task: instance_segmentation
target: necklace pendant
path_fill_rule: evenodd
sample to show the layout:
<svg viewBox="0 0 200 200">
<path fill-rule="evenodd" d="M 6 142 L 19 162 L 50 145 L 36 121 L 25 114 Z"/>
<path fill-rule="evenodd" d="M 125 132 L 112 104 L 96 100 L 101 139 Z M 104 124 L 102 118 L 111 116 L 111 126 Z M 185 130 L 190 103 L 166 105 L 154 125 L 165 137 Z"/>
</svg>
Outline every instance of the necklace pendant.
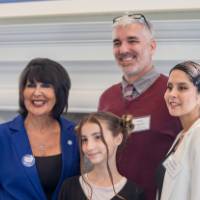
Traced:
<svg viewBox="0 0 200 200">
<path fill-rule="evenodd" d="M 40 144 L 39 147 L 39 148 L 41 151 L 45 151 L 45 145 L 44 144 Z"/>
<path fill-rule="evenodd" d="M 39 145 L 39 149 L 40 151 L 42 156 L 45 156 L 46 152 L 46 148 L 45 144 L 41 144 Z"/>
</svg>

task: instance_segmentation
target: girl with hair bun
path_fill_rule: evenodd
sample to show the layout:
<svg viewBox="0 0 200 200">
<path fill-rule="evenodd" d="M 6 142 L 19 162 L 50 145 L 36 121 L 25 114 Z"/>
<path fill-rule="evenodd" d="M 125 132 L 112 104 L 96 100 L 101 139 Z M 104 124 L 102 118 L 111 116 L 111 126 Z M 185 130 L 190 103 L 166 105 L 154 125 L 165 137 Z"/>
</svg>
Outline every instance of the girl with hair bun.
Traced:
<svg viewBox="0 0 200 200">
<path fill-rule="evenodd" d="M 116 163 L 116 155 L 118 148 L 120 148 L 124 145 L 129 132 L 133 129 L 132 116 L 128 115 L 125 115 L 121 118 L 120 118 L 113 114 L 106 112 L 96 112 L 90 114 L 81 120 L 76 128 L 79 141 L 81 160 L 81 176 L 72 177 L 66 180 L 63 185 L 59 196 L 59 200 L 131 200 L 144 200 L 144 195 L 143 190 L 139 188 L 136 184 L 128 180 L 120 174 L 117 168 Z M 88 172 L 84 173 L 86 170 L 83 163 L 85 158 L 89 160 L 92 165 L 92 169 Z"/>
</svg>

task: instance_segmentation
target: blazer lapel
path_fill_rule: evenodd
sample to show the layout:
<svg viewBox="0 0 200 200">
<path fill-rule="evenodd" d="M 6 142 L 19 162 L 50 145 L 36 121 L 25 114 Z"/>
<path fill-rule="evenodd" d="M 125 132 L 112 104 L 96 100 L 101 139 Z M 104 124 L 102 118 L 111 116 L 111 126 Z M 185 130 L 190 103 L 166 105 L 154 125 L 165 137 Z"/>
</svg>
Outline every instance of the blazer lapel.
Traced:
<svg viewBox="0 0 200 200">
<path fill-rule="evenodd" d="M 18 116 L 15 121 L 11 124 L 10 128 L 12 133 L 11 135 L 11 139 L 14 147 L 15 147 L 16 153 L 18 157 L 18 160 L 25 173 L 27 177 L 30 181 L 33 186 L 33 187 L 35 191 L 37 195 L 38 193 L 38 199 L 42 200 L 46 198 L 42 188 L 41 185 L 38 175 L 35 163 L 35 159 L 33 155 L 31 150 L 29 141 L 24 126 L 24 122 L 21 116 Z"/>
<path fill-rule="evenodd" d="M 69 177 L 77 175 L 78 174 L 71 174 L 73 173 L 71 172 L 76 170 L 72 169 L 73 159 L 74 154 L 73 149 L 74 149 L 74 145 L 78 145 L 76 144 L 74 144 L 74 138 L 71 133 L 73 128 L 72 125 L 73 124 L 68 124 L 66 120 L 62 118 L 60 118 L 59 123 L 60 123 L 61 131 L 61 142 L 62 160 L 62 169 L 60 178 L 56 188 L 56 192 L 55 190 L 54 195 L 58 192 L 63 181 L 66 177 Z"/>
<path fill-rule="evenodd" d="M 74 142 L 74 138 L 72 138 L 71 133 L 70 134 L 72 128 L 70 124 L 69 126 L 65 120 L 61 118 L 60 120 L 61 132 L 61 139 L 62 157 L 62 163 L 63 165 L 61 178 L 63 178 L 63 176 L 70 176 L 71 170 L 71 166 L 73 159 L 73 151 L 71 150 L 75 149 L 72 147 L 75 145 Z"/>
</svg>

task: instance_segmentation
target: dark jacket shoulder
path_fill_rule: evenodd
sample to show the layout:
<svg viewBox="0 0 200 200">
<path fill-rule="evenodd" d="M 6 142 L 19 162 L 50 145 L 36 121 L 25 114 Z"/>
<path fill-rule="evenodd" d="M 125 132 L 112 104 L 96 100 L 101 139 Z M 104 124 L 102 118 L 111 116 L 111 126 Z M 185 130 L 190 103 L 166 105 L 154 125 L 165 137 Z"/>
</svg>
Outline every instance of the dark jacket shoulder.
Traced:
<svg viewBox="0 0 200 200">
<path fill-rule="evenodd" d="M 79 181 L 79 176 L 75 176 L 70 178 L 69 178 L 65 180 L 60 191 L 59 197 L 58 200 L 86 200 L 86 199 L 80 184 Z"/>
<path fill-rule="evenodd" d="M 127 182 L 120 192 L 119 191 L 119 195 L 120 195 L 125 198 L 127 199 L 125 200 L 145 200 L 145 195 L 143 189 L 141 188 L 133 182 L 129 180 L 127 180 Z M 113 200 L 118 200 L 118 198 L 115 199 L 114 197 Z"/>
</svg>

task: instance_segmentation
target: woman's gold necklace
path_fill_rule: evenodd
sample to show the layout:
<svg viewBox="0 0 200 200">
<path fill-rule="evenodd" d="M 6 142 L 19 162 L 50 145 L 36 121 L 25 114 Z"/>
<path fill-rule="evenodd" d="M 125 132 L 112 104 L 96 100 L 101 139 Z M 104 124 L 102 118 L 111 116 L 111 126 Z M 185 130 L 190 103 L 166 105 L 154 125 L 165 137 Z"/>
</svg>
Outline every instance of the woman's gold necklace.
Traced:
<svg viewBox="0 0 200 200">
<path fill-rule="evenodd" d="M 38 149 L 40 153 L 41 156 L 46 156 L 47 154 L 48 149 L 52 148 L 55 144 L 48 145 L 46 144 L 39 144 Z"/>
<path fill-rule="evenodd" d="M 41 144 L 37 144 L 31 145 L 32 147 L 33 152 L 34 150 L 38 153 L 35 153 L 39 156 L 47 156 L 48 154 L 47 153 L 49 149 L 53 148 L 56 144 L 55 143 L 49 144 L 50 145 L 43 143 L 39 143 Z"/>
</svg>

